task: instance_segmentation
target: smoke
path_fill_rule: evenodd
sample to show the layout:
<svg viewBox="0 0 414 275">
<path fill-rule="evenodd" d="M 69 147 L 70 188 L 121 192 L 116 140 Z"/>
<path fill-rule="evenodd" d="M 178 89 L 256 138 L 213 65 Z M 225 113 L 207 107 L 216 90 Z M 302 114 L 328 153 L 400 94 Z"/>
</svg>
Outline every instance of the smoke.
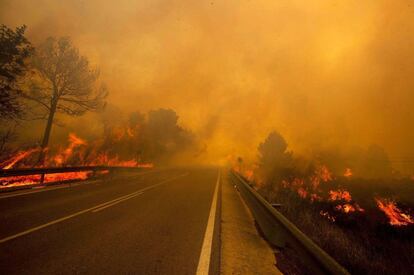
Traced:
<svg viewBox="0 0 414 275">
<path fill-rule="evenodd" d="M 414 113 L 411 106 L 414 101 L 414 52 L 412 48 L 414 44 L 414 8 L 409 0 L 327 1 L 247 1 L 184 1 L 162 0 L 126 1 L 92 0 L 88 1 L 18 0 L 1 0 L 0 21 L 12 27 L 24 24 L 28 26 L 27 37 L 36 44 L 49 36 L 70 36 L 83 54 L 89 57 L 93 63 L 100 66 L 102 79 L 107 83 L 110 93 L 109 102 L 122 110 L 147 112 L 152 109 L 171 108 L 180 115 L 179 124 L 199 137 L 204 145 L 203 160 L 218 162 L 225 160 L 228 155 L 241 155 L 251 159 L 257 158 L 257 145 L 275 128 L 283 134 L 291 150 L 311 155 L 315 149 L 338 148 L 345 151 L 357 146 L 367 148 L 372 144 L 379 144 L 392 158 L 409 158 L 414 155 Z"/>
</svg>

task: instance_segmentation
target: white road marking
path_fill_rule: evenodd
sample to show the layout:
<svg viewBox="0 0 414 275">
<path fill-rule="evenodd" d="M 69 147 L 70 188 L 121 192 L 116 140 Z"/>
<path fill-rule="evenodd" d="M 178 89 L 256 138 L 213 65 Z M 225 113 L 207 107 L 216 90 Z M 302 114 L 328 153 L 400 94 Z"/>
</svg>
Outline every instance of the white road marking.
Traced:
<svg viewBox="0 0 414 275">
<path fill-rule="evenodd" d="M 144 193 L 142 191 L 141 193 L 135 194 L 130 196 L 126 198 L 124 198 L 110 204 L 108 204 L 102 207 L 98 208 L 97 208 L 91 211 L 94 213 L 101 211 L 107 208 L 117 204 L 124 201 L 128 200 L 132 198 L 140 195 Z"/>
<path fill-rule="evenodd" d="M 161 182 L 144 188 L 136 191 L 132 193 L 125 195 L 109 201 L 77 212 L 61 218 L 52 221 L 30 229 L 21 232 L 4 238 L 0 240 L 0 244 L 17 238 L 31 233 L 52 225 L 56 224 L 75 217 L 102 207 L 112 204 L 116 202 L 121 201 L 131 196 L 137 195 L 161 185 L 187 175 L 189 173 L 185 173 L 173 178 L 168 179 Z"/>
<path fill-rule="evenodd" d="M 206 229 L 204 236 L 202 247 L 198 264 L 196 275 L 208 275 L 209 273 L 212 248 L 213 235 L 214 231 L 216 217 L 217 205 L 218 188 L 220 183 L 221 171 L 219 170 L 218 176 L 216 184 L 213 198 L 210 210 L 209 217 Z"/>
</svg>

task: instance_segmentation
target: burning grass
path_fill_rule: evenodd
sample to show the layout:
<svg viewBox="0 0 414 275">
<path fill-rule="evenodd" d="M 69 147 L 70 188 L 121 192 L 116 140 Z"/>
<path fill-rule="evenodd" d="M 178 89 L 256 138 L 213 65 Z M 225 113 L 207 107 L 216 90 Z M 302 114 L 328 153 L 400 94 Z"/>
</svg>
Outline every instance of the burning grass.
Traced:
<svg viewBox="0 0 414 275">
<path fill-rule="evenodd" d="M 140 162 L 134 159 L 124 160 L 120 159 L 118 155 L 110 156 L 105 152 L 100 152 L 96 146 L 88 146 L 88 142 L 82 139 L 73 133 L 68 136 L 68 146 L 59 149 L 53 154 L 49 154 L 45 161 L 45 166 L 50 167 L 79 166 L 109 166 L 132 167 L 152 168 L 154 164 Z M 31 148 L 29 149 L 20 151 L 8 158 L 2 161 L 0 165 L 1 169 L 24 168 L 40 167 L 36 163 L 37 153 L 41 152 L 39 148 Z M 32 185 L 41 183 L 41 175 L 31 175 L 27 176 L 17 176 L 0 178 L 0 189 L 26 185 Z M 68 172 L 62 173 L 46 174 L 42 183 L 46 183 L 88 179 L 93 173 L 90 171 L 83 171 L 81 172 Z"/>
<path fill-rule="evenodd" d="M 306 234 L 353 274 L 389 274 L 397 272 L 401 274 L 414 274 L 414 182 L 410 178 L 404 179 L 372 180 L 354 178 L 350 170 L 340 176 L 334 176 L 326 166 L 317 165 L 314 171 L 309 175 L 288 176 L 279 182 L 261 184 L 258 190 L 269 202 L 282 204 L 281 212 L 299 227 Z M 299 258 L 296 265 L 301 266 Z M 307 270 L 303 265 L 301 270 Z"/>
</svg>

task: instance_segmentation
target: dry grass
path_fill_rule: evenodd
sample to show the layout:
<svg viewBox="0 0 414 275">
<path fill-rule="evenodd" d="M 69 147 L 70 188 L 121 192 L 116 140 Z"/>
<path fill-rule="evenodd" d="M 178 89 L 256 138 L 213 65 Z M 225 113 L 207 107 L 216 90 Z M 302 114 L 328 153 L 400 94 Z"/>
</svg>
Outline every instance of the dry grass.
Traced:
<svg viewBox="0 0 414 275">
<path fill-rule="evenodd" d="M 399 198 L 410 207 L 414 206 L 414 182 L 410 181 L 397 182 L 343 181 L 338 181 L 331 184 L 345 187 L 359 199 L 358 202 L 367 210 L 362 214 L 355 214 L 338 216 L 335 223 L 327 220 L 318 213 L 322 210 L 331 206 L 326 202 L 311 202 L 300 198 L 297 193 L 288 189 L 267 187 L 260 190 L 263 196 L 271 202 L 282 203 L 281 212 L 300 228 L 307 235 L 353 274 L 414 274 L 414 226 L 397 227 L 388 226 L 386 217 L 376 208 L 373 197 L 379 195 L 386 195 Z"/>
</svg>

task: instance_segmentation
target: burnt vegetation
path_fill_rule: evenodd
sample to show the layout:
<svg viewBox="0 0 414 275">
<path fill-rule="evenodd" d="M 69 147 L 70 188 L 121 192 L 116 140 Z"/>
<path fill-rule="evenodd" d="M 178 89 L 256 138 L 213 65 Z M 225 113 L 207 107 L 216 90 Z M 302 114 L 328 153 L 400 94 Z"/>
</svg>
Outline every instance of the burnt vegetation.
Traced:
<svg viewBox="0 0 414 275">
<path fill-rule="evenodd" d="M 392 174 L 392 166 L 386 153 L 381 147 L 374 145 L 365 150 L 355 150 L 351 153 L 341 155 L 337 152 L 321 151 L 312 158 L 298 156 L 289 151 L 287 141 L 278 133 L 273 131 L 258 148 L 258 162 L 252 167 L 239 161 L 234 168 L 255 183 L 257 189 L 269 202 L 281 204 L 280 211 L 291 220 L 294 224 L 353 274 L 391 274 L 396 271 L 400 274 L 412 274 L 414 270 L 414 186 L 412 178 L 396 173 Z M 294 253 L 288 249 L 282 249 L 282 262 L 280 268 L 288 274 L 306 274 L 306 268 L 298 257 L 293 257 Z M 294 262 L 284 267 L 284 258 Z"/>
</svg>

